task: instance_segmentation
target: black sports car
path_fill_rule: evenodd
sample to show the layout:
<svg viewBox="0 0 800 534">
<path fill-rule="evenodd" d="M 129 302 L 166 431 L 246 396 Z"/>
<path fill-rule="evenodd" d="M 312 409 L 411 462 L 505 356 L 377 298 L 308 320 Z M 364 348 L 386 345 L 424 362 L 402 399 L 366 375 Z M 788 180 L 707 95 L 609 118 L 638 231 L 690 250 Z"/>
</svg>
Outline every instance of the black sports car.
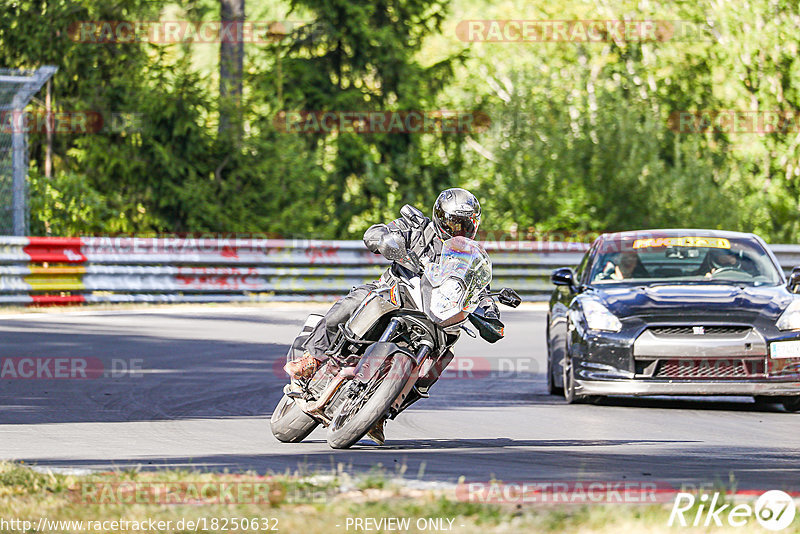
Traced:
<svg viewBox="0 0 800 534">
<path fill-rule="evenodd" d="M 622 395 L 752 395 L 758 400 L 781 402 L 788 411 L 800 411 L 800 296 L 794 293 L 800 282 L 800 270 L 793 272 L 787 281 L 774 255 L 760 238 L 752 234 L 702 230 L 654 230 L 603 235 L 594 241 L 576 271 L 567 267 L 555 270 L 550 278 L 556 287 L 551 296 L 547 327 L 548 362 L 547 379 L 550 393 L 563 393 L 569 403 L 599 396 Z"/>
</svg>

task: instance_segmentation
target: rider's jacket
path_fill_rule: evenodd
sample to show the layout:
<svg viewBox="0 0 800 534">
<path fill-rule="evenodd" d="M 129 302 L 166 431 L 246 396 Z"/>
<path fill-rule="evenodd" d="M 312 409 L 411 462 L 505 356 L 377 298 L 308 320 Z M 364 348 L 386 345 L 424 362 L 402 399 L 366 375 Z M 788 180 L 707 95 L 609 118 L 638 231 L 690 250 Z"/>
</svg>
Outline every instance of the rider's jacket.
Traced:
<svg viewBox="0 0 800 534">
<path fill-rule="evenodd" d="M 404 239 L 407 250 L 412 251 L 418 256 L 423 264 L 437 260 L 442 250 L 443 240 L 439 237 L 434 224 L 429 218 L 425 217 L 423 223 L 417 225 L 403 217 L 384 224 L 376 224 L 367 229 L 364 235 L 363 240 L 368 249 L 373 253 L 380 254 L 379 246 L 385 233 L 392 232 L 400 235 Z M 481 299 L 479 306 L 483 309 L 486 316 L 499 318 L 499 311 L 493 298 L 487 296 Z M 391 267 L 380 277 L 385 281 L 391 280 L 393 276 Z M 487 288 L 483 293 L 489 293 Z"/>
</svg>

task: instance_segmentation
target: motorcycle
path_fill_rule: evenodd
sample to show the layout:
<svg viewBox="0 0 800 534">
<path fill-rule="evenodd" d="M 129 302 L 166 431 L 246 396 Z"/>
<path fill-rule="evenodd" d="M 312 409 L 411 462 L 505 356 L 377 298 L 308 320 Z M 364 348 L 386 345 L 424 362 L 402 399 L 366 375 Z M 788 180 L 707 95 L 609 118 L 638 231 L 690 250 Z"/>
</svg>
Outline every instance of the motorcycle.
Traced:
<svg viewBox="0 0 800 534">
<path fill-rule="evenodd" d="M 482 293 L 492 280 L 492 268 L 488 255 L 478 243 L 468 238 L 456 237 L 445 241 L 439 259 L 424 266 L 413 252 L 406 250 L 404 242 L 391 234 L 382 254 L 392 261 L 391 276 L 381 278 L 345 324 L 340 326 L 326 353 L 328 360 L 309 378 L 291 379 L 271 418 L 271 431 L 278 440 L 285 442 L 300 442 L 320 424 L 327 426 L 327 442 L 333 449 L 348 448 L 361 439 L 384 418 L 393 419 L 418 400 L 429 397 L 429 390 L 453 358 L 452 350 L 462 331 L 477 337 L 464 323 L 468 321 L 477 329 L 483 339 L 493 343 L 502 338 L 504 326 L 499 319 L 485 316 L 478 307 L 479 300 L 487 295 L 515 309 L 522 300 L 513 289 L 506 288 L 496 293 Z M 287 353 L 287 362 L 302 357 L 305 342 L 322 316 L 311 314 Z"/>
</svg>

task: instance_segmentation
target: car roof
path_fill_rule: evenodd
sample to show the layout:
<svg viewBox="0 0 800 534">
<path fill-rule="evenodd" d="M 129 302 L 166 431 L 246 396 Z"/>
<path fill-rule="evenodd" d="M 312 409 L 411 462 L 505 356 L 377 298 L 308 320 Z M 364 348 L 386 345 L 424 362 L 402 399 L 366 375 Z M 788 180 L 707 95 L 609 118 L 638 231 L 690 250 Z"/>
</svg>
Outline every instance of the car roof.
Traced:
<svg viewBox="0 0 800 534">
<path fill-rule="evenodd" d="M 647 230 L 642 230 L 608 233 L 603 234 L 597 239 L 606 240 L 631 239 L 640 238 L 674 237 L 679 236 L 704 237 L 730 238 L 761 239 L 752 233 L 747 233 L 721 230 L 701 229 L 649 229 Z"/>
<path fill-rule="evenodd" d="M 765 241 L 759 236 L 753 233 L 706 229 L 654 229 L 607 233 L 601 234 L 594 242 L 592 247 L 602 242 L 623 239 L 641 239 L 665 237 L 708 237 L 732 239 L 746 239 L 757 242 L 771 259 L 773 265 L 777 270 L 782 281 L 785 282 L 785 275 L 779 261 Z"/>
</svg>

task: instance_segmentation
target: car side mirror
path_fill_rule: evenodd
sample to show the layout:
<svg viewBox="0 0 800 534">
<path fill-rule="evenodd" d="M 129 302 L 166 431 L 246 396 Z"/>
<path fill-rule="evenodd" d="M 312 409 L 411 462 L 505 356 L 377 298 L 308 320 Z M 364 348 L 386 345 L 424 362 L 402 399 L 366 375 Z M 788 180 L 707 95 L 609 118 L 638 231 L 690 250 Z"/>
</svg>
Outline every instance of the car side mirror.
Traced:
<svg viewBox="0 0 800 534">
<path fill-rule="evenodd" d="M 797 293 L 798 286 L 800 286 L 800 266 L 796 266 L 798 267 L 794 267 L 788 278 L 787 285 L 788 290 L 793 293 Z"/>
<path fill-rule="evenodd" d="M 566 286 L 571 289 L 575 289 L 575 275 L 572 269 L 568 267 L 563 267 L 553 271 L 550 278 L 552 283 L 557 286 Z"/>
</svg>

